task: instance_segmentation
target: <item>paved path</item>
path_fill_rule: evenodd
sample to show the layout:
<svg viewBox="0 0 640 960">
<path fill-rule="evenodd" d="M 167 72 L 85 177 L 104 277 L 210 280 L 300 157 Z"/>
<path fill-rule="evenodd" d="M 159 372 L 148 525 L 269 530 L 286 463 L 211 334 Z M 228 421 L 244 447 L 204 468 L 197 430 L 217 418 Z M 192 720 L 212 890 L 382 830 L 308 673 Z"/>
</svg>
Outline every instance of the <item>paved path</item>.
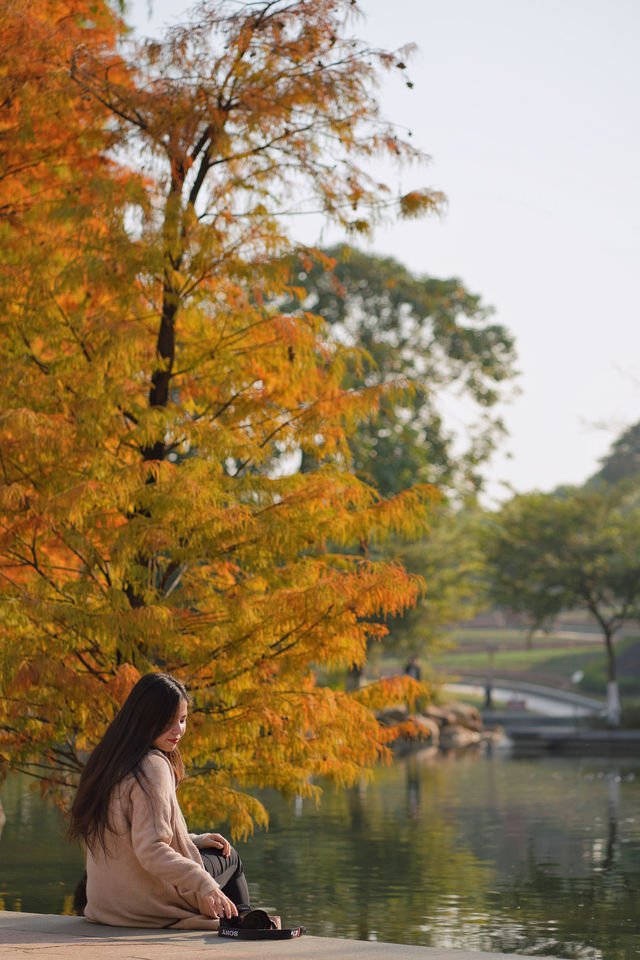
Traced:
<svg viewBox="0 0 640 960">
<path fill-rule="evenodd" d="M 26 960 L 37 956 L 38 960 L 207 960 L 255 960 L 262 957 L 292 960 L 414 960 L 509 960 L 528 960 L 524 956 L 461 950 L 450 950 L 417 946 L 305 936 L 298 940 L 266 942 L 228 941 L 208 932 L 170 931 L 107 927 L 89 923 L 80 917 L 32 914 L 0 911 L 0 960 Z"/>
</svg>

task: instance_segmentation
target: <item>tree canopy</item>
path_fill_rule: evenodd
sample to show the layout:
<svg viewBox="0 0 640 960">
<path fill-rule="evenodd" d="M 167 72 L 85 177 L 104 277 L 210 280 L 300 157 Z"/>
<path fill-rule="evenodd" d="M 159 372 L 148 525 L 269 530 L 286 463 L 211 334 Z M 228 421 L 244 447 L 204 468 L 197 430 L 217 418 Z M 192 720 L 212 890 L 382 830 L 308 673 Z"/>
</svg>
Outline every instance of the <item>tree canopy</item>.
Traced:
<svg viewBox="0 0 640 960">
<path fill-rule="evenodd" d="M 612 444 L 608 453 L 601 461 L 601 467 L 590 479 L 589 483 L 619 483 L 626 480 L 635 479 L 640 475 L 640 423 L 636 423 L 622 432 Z"/>
<path fill-rule="evenodd" d="M 482 486 L 481 470 L 505 431 L 495 408 L 515 374 L 515 351 L 512 337 L 503 325 L 493 322 L 492 311 L 456 277 L 444 279 L 415 275 L 393 258 L 365 253 L 345 244 L 324 251 L 329 260 L 294 265 L 294 281 L 301 285 L 304 307 L 320 315 L 330 324 L 333 335 L 341 342 L 358 348 L 347 370 L 345 386 L 383 388 L 374 414 L 360 422 L 348 441 L 354 470 L 385 494 L 396 492 L 418 481 L 435 482 L 441 490 L 474 491 Z M 462 429 L 453 429 L 452 408 L 464 403 L 467 422 Z"/>
<path fill-rule="evenodd" d="M 392 258 L 369 254 L 342 244 L 313 259 L 291 261 L 292 281 L 301 288 L 282 308 L 293 313 L 305 308 L 323 315 L 337 341 L 351 347 L 343 385 L 349 389 L 380 391 L 376 406 L 356 424 L 348 439 L 350 462 L 357 475 L 388 496 L 399 492 L 418 481 L 432 482 L 452 500 L 431 512 L 428 531 L 420 538 L 404 542 L 399 537 L 382 547 L 382 554 L 396 554 L 407 568 L 427 581 L 427 587 L 416 607 L 386 622 L 390 632 L 383 641 L 385 648 L 405 653 L 425 650 L 451 622 L 473 615 L 480 591 L 479 554 L 474 531 L 474 498 L 482 483 L 482 472 L 504 428 L 495 410 L 514 374 L 515 352 L 510 333 L 492 320 L 492 311 L 457 278 L 442 279 L 416 275 Z M 454 421 L 452 401 L 465 403 L 466 422 L 463 429 Z M 310 463 L 309 457 L 303 455 L 303 470 Z"/>
<path fill-rule="evenodd" d="M 290 246 L 281 217 L 304 197 L 345 228 L 363 233 L 393 208 L 410 217 L 438 206 L 440 195 L 422 189 L 400 198 L 368 176 L 363 166 L 374 155 L 421 159 L 380 117 L 372 89 L 380 70 L 403 69 L 407 55 L 369 49 L 349 32 L 354 0 L 267 0 L 263 3 L 205 2 L 191 24 L 171 29 L 163 40 L 129 40 L 120 21 L 101 0 L 7 0 L 1 28 L 6 67 L 1 77 L 4 175 L 0 182 L 0 207 L 7 212 L 0 229 L 0 335 L 5 362 L 0 373 L 0 591 L 4 628 L 0 654 L 0 773 L 26 769 L 64 799 L 85 758 L 140 672 L 162 668 L 178 675 L 195 694 L 184 806 L 229 817 L 235 831 L 247 830 L 266 813 L 243 789 L 268 783 L 286 792 L 312 792 L 317 774 L 348 783 L 384 754 L 390 733 L 378 724 L 371 708 L 403 692 L 392 681 L 349 695 L 316 686 L 312 664 L 362 663 L 368 639 L 384 634 L 383 620 L 415 602 L 421 584 L 396 561 L 354 554 L 353 544 L 422 530 L 434 492 L 428 484 L 383 496 L 349 469 L 349 433 L 377 405 L 379 390 L 344 385 L 352 354 L 311 311 L 291 316 L 273 305 L 293 293 L 281 256 Z M 302 450 L 315 465 L 305 472 L 271 468 Z"/>
<path fill-rule="evenodd" d="M 417 603 L 397 617 L 389 617 L 386 623 L 390 633 L 381 640 L 383 648 L 401 654 L 423 654 L 442 642 L 449 627 L 456 622 L 470 619 L 481 609 L 485 600 L 483 558 L 479 542 L 480 511 L 476 503 L 468 502 L 457 509 L 446 503 L 437 504 L 430 513 L 428 532 L 407 542 L 396 541 L 391 544 L 407 570 L 423 580 L 426 586 Z"/>
<path fill-rule="evenodd" d="M 487 520 L 484 543 L 489 591 L 495 603 L 528 616 L 535 627 L 543 627 L 562 611 L 582 607 L 587 609 L 601 630 L 607 654 L 609 687 L 609 714 L 612 721 L 618 722 L 620 710 L 617 685 L 614 639 L 616 632 L 628 619 L 637 618 L 640 612 L 640 558 L 638 554 L 640 539 L 640 510 L 635 490 L 619 486 L 593 490 L 565 489 L 563 496 L 539 493 L 517 495 Z"/>
</svg>

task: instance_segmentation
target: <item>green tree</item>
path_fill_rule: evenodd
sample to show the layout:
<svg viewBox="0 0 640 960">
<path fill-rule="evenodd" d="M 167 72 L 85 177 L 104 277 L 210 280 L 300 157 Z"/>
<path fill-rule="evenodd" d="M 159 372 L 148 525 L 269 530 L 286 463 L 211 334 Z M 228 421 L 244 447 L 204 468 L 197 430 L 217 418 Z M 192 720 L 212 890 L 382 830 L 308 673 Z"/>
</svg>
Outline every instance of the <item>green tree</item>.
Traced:
<svg viewBox="0 0 640 960">
<path fill-rule="evenodd" d="M 610 722 L 617 724 L 621 715 L 616 671 L 615 634 L 628 619 L 637 617 L 640 610 L 640 510 L 635 489 L 619 486 L 593 490 L 566 489 L 561 497 L 553 494 L 533 493 L 516 496 L 488 519 L 483 537 L 489 591 L 494 602 L 516 612 L 525 613 L 538 628 L 548 624 L 562 611 L 584 606 L 601 629 L 607 657 L 608 671 L 608 713 Z"/>
<path fill-rule="evenodd" d="M 609 452 L 601 461 L 601 468 L 594 474 L 588 483 L 618 483 L 622 481 L 637 478 L 640 474 L 640 423 L 636 423 L 625 430 L 621 434 L 612 444 Z"/>
<path fill-rule="evenodd" d="M 387 620 L 383 648 L 399 653 L 424 652 L 450 622 L 471 616 L 477 606 L 480 581 L 478 548 L 474 533 L 474 496 L 482 484 L 482 469 L 504 431 L 496 409 L 514 375 L 515 349 L 507 329 L 491 320 L 493 311 L 456 278 L 440 279 L 414 274 L 393 258 L 368 254 L 344 244 L 324 251 L 316 260 L 294 261 L 292 281 L 302 288 L 283 308 L 292 311 L 301 304 L 326 318 L 336 339 L 353 348 L 343 382 L 348 389 L 381 391 L 369 417 L 362 418 L 349 438 L 349 453 L 354 471 L 389 496 L 419 481 L 431 483 L 452 499 L 431 510 L 428 533 L 413 542 L 396 539 L 376 555 L 394 554 L 428 585 L 417 606 L 397 619 Z M 463 438 L 450 425 L 451 404 L 463 402 L 470 421 Z M 308 457 L 303 456 L 302 469 L 311 465 Z"/>
<path fill-rule="evenodd" d="M 435 483 L 440 490 L 474 491 L 482 486 L 481 470 L 503 434 L 503 425 L 496 410 L 508 383 L 515 375 L 515 351 L 512 337 L 505 327 L 492 321 L 492 311 L 457 278 L 442 279 L 415 275 L 393 258 L 368 254 L 345 245 L 326 250 L 323 259 L 294 266 L 295 281 L 301 286 L 304 307 L 324 317 L 338 340 L 357 349 L 345 374 L 346 387 L 383 388 L 373 415 L 361 421 L 348 440 L 354 471 L 385 494 L 397 492 L 418 481 Z M 462 438 L 452 427 L 448 413 L 455 404 L 464 404 L 468 421 Z"/>
<path fill-rule="evenodd" d="M 470 619 L 481 608 L 484 598 L 482 554 L 478 538 L 479 509 L 474 502 L 467 502 L 460 508 L 442 501 L 431 509 L 429 517 L 429 529 L 425 534 L 410 542 L 392 541 L 390 549 L 395 547 L 406 569 L 420 578 L 426 585 L 416 605 L 398 617 L 387 620 L 389 634 L 381 641 L 384 649 L 405 655 L 414 654 L 426 655 L 428 651 L 443 641 L 448 626 L 457 621 Z"/>
</svg>

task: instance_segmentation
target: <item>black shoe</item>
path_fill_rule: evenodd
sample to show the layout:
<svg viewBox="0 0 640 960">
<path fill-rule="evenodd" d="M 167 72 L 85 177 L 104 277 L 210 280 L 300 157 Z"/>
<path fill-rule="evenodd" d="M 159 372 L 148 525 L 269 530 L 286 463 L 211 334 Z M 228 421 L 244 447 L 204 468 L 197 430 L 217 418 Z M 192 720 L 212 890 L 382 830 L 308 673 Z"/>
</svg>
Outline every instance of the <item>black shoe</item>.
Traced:
<svg viewBox="0 0 640 960">
<path fill-rule="evenodd" d="M 248 940 L 267 939 L 286 939 L 298 937 L 305 933 L 304 927 L 300 927 L 285 929 L 279 929 L 276 922 L 264 910 L 254 909 L 242 914 L 237 917 L 228 918 L 224 917 L 220 919 L 219 928 L 219 936 L 223 937 Z"/>
<path fill-rule="evenodd" d="M 229 918 L 224 917 L 220 919 L 220 924 L 232 929 L 270 930 L 277 928 L 277 924 L 264 910 L 258 909 L 241 911 L 238 916 Z"/>
</svg>

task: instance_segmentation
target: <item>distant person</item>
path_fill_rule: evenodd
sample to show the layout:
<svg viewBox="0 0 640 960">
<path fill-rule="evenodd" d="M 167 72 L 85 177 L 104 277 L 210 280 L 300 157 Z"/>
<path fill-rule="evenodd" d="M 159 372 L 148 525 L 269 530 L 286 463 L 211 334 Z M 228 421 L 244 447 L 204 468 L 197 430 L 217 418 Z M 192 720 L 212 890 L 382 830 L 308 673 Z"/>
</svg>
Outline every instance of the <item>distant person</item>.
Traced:
<svg viewBox="0 0 640 960">
<path fill-rule="evenodd" d="M 421 680 L 421 670 L 418 658 L 415 654 L 405 666 L 404 674 L 420 682 Z"/>
<path fill-rule="evenodd" d="M 489 680 L 485 685 L 485 704 L 484 702 L 485 709 L 493 709 L 493 689 L 492 684 Z"/>
<path fill-rule="evenodd" d="M 141 677 L 85 764 L 71 812 L 70 836 L 85 841 L 87 849 L 86 918 L 99 923 L 126 926 L 202 929 L 217 929 L 221 919 L 229 921 L 250 912 L 249 894 L 242 863 L 233 847 L 220 833 L 189 834 L 175 792 L 185 772 L 178 745 L 186 730 L 189 697 L 185 687 L 168 674 L 151 673 Z"/>
<path fill-rule="evenodd" d="M 418 658 L 415 654 L 406 665 L 404 671 L 405 675 L 410 677 L 418 682 L 421 682 L 421 669 Z M 418 713 L 422 713 L 425 703 L 423 697 L 417 697 L 414 701 L 414 708 Z"/>
</svg>

